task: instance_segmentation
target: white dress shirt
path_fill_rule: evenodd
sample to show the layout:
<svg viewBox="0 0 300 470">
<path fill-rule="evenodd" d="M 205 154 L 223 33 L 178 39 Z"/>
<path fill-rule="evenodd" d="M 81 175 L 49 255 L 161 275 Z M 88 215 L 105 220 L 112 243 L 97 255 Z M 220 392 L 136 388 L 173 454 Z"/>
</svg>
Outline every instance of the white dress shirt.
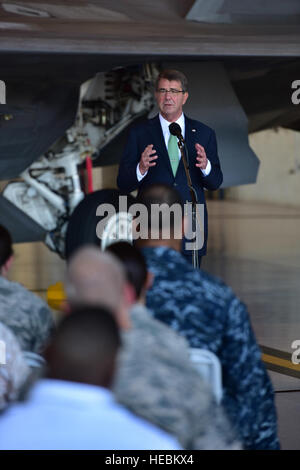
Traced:
<svg viewBox="0 0 300 470">
<path fill-rule="evenodd" d="M 170 136 L 169 126 L 171 123 L 165 119 L 163 118 L 161 114 L 159 114 L 159 117 L 163 135 L 166 147 L 168 150 L 168 143 Z M 181 128 L 183 138 L 185 139 L 185 120 L 183 112 L 180 117 L 175 121 Z M 208 176 L 211 170 L 211 164 L 209 160 L 208 160 L 206 168 L 201 170 L 204 176 Z M 139 169 L 139 162 L 136 169 L 137 178 L 139 182 L 147 175 L 148 171 L 143 174 L 142 175 Z M 178 149 L 178 155 L 179 161 L 181 158 L 181 154 L 179 148 Z"/>
<path fill-rule="evenodd" d="M 54 449 L 62 450 L 79 449 L 89 450 L 160 449 L 176 450 L 181 448 L 176 440 L 168 434 L 134 415 L 127 409 L 116 403 L 111 392 L 101 387 L 86 384 L 49 379 L 42 379 L 34 386 L 28 401 L 14 405 L 0 418 L 0 449 L 10 450 L 27 449 L 33 450 Z"/>
</svg>

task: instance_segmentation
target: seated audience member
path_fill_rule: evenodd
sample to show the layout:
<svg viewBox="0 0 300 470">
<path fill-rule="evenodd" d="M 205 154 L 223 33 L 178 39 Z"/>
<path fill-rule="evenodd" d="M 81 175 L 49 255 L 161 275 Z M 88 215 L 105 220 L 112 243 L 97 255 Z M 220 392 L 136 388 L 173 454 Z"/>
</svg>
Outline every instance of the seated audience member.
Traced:
<svg viewBox="0 0 300 470">
<path fill-rule="evenodd" d="M 168 325 L 187 339 L 190 347 L 208 349 L 217 355 L 222 365 L 223 387 L 223 405 L 245 449 L 279 449 L 277 433 L 277 421 L 273 389 L 268 375 L 261 358 L 261 354 L 254 335 L 246 307 L 235 295 L 232 290 L 219 279 L 191 266 L 180 253 L 182 240 L 172 235 L 168 240 L 162 238 L 162 226 L 154 225 L 155 220 L 148 217 L 148 230 L 152 235 L 152 239 L 138 239 L 138 246 L 142 248 L 149 270 L 154 274 L 154 281 L 147 294 L 146 304 L 156 319 Z M 174 204 L 182 205 L 179 193 L 173 188 L 163 185 L 154 185 L 142 191 L 138 198 L 138 202 L 146 207 L 150 216 L 152 204 L 166 204 L 170 207 Z M 172 222 L 174 233 L 178 232 L 184 224 L 184 218 Z"/>
<path fill-rule="evenodd" d="M 30 351 L 39 354 L 41 353 L 50 335 L 54 328 L 54 320 L 50 310 L 44 301 L 29 291 L 20 284 L 6 279 L 13 259 L 12 239 L 8 231 L 2 226 L 0 226 L 0 321 L 13 331 L 23 351 Z"/>
<path fill-rule="evenodd" d="M 41 379 L 34 385 L 26 402 L 15 404 L 2 415 L 0 421 L 0 449 L 50 449 L 92 449 L 178 449 L 179 445 L 173 438 L 159 429 L 135 416 L 115 402 L 109 389 L 113 380 L 116 357 L 120 343 L 120 337 L 117 325 L 111 313 L 103 309 L 86 307 L 71 314 L 63 319 L 45 353 L 48 364 L 47 378 Z"/>
<path fill-rule="evenodd" d="M 30 371 L 24 359 L 18 342 L 13 333 L 4 325 L 0 322 L 0 411 L 2 411 L 7 405 L 18 397 L 19 392 L 29 375 Z"/>
<path fill-rule="evenodd" d="M 227 421 L 222 412 L 212 398 L 212 394 L 190 362 L 186 342 L 163 324 L 151 318 L 142 303 L 138 304 L 131 310 L 129 320 L 128 311 L 134 301 L 142 301 L 145 295 L 148 276 L 142 255 L 130 245 L 121 243 L 110 247 L 112 252 L 120 258 L 129 277 L 130 285 L 126 282 L 122 266 L 115 257 L 94 247 L 83 248 L 73 255 L 68 266 L 66 287 L 67 295 L 72 306 L 83 302 L 104 304 L 113 310 L 122 329 L 124 345 L 116 375 L 116 382 L 113 390 L 118 401 L 136 414 L 175 435 L 184 448 L 195 449 L 235 449 L 240 447 L 233 436 Z"/>
<path fill-rule="evenodd" d="M 126 330 L 130 328 L 130 322 L 128 310 L 132 302 L 133 291 L 127 284 L 124 269 L 118 260 L 113 256 L 108 253 L 101 252 L 100 249 L 92 245 L 87 245 L 80 248 L 72 254 L 68 263 L 65 282 L 65 292 L 68 299 L 64 309 L 67 311 L 82 304 L 87 305 L 100 305 L 106 307 L 115 314 L 117 322 L 120 328 Z"/>
</svg>

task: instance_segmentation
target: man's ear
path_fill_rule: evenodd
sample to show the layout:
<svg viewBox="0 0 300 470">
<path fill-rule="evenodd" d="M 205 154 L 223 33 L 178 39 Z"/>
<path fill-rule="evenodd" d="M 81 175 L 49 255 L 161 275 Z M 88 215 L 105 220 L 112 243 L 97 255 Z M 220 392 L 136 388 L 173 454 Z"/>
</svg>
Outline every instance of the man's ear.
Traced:
<svg viewBox="0 0 300 470">
<path fill-rule="evenodd" d="M 131 307 L 136 301 L 136 295 L 133 286 L 132 286 L 127 282 L 126 282 L 123 288 L 123 293 L 122 297 L 121 304 L 117 313 L 117 318 L 119 326 L 122 330 L 127 330 L 131 328 L 131 323 L 130 318 L 129 311 Z"/>
<path fill-rule="evenodd" d="M 185 92 L 183 100 L 183 106 L 185 104 L 189 96 L 188 92 Z"/>
<path fill-rule="evenodd" d="M 123 293 L 126 304 L 130 306 L 135 303 L 136 299 L 136 296 L 134 288 L 130 283 L 126 282 L 125 287 L 124 285 Z"/>
<path fill-rule="evenodd" d="M 13 260 L 13 256 L 12 254 L 4 264 L 2 267 L 2 269 L 5 276 L 8 272 L 12 264 Z"/>
</svg>

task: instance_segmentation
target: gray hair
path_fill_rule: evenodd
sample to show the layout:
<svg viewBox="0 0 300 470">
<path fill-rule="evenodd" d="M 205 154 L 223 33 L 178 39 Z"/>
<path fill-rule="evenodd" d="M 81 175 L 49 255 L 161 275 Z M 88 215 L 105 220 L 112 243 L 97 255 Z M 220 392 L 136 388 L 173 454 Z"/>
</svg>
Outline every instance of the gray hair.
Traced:
<svg viewBox="0 0 300 470">
<path fill-rule="evenodd" d="M 155 88 L 157 91 L 159 82 L 162 79 L 166 79 L 170 81 L 177 81 L 181 83 L 182 89 L 186 93 L 188 88 L 188 83 L 187 78 L 182 72 L 174 69 L 165 69 L 160 72 L 156 79 L 155 84 Z"/>
</svg>

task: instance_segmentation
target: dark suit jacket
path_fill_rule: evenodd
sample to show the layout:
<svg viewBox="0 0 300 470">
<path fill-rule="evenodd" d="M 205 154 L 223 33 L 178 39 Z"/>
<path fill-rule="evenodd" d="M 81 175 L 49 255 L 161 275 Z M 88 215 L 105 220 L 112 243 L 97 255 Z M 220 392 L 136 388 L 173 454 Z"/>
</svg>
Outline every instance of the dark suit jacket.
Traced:
<svg viewBox="0 0 300 470">
<path fill-rule="evenodd" d="M 133 127 L 130 131 L 127 143 L 120 164 L 117 182 L 119 188 L 122 192 L 127 193 L 144 188 L 149 185 L 157 183 L 163 183 L 175 187 L 180 193 L 184 203 L 191 200 L 191 196 L 187 181 L 183 163 L 181 158 L 175 178 L 173 174 L 158 115 L 157 116 Z M 215 133 L 212 129 L 200 122 L 189 118 L 185 116 L 185 140 L 188 151 L 190 173 L 192 182 L 197 194 L 197 202 L 204 205 L 204 243 L 203 247 L 199 252 L 200 257 L 206 253 L 207 231 L 207 214 L 205 201 L 204 188 L 211 190 L 216 190 L 222 183 L 223 177 L 217 152 L 217 146 Z M 150 168 L 146 176 L 139 183 L 136 174 L 136 167 L 146 146 L 152 144 L 158 156 L 156 161 L 156 165 Z M 196 152 L 195 145 L 197 142 L 205 148 L 207 157 L 210 161 L 212 168 L 210 174 L 205 177 L 199 168 L 195 166 L 196 160 Z"/>
</svg>

